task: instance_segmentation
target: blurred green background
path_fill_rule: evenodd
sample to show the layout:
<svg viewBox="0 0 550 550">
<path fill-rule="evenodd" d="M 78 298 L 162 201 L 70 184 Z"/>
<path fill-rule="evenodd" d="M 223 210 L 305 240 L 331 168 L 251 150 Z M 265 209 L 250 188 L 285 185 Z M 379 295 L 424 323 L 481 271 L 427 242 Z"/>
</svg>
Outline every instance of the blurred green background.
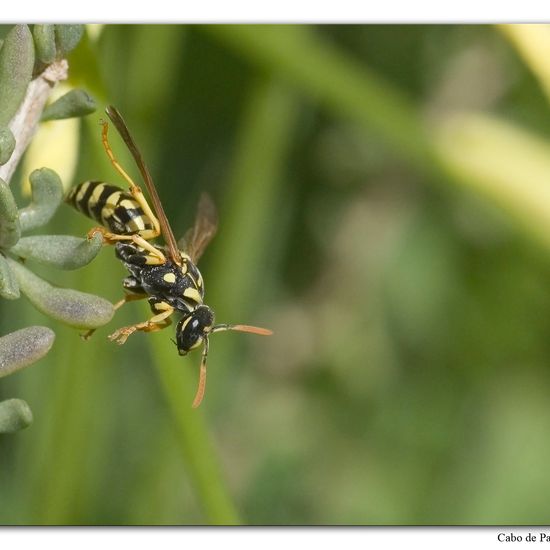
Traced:
<svg viewBox="0 0 550 550">
<path fill-rule="evenodd" d="M 220 232 L 200 262 L 209 303 L 220 321 L 268 326 L 276 332 L 270 339 L 229 332 L 211 338 L 206 398 L 198 412 L 191 409 L 201 354 L 178 357 L 171 340 L 173 328 L 151 335 L 137 334 L 120 348 L 105 337 L 116 328 L 148 317 L 147 303 L 128 304 L 88 342 L 33 310 L 25 299 L 1 303 L 0 334 L 32 324 L 47 324 L 58 334 L 52 352 L 35 366 L 1 381 L 0 398 L 19 397 L 30 403 L 36 420 L 25 432 L 0 437 L 0 524 L 499 524 L 547 524 L 550 518 L 550 290 L 550 32 L 546 26 L 108 26 L 92 27 L 70 59 L 72 85 L 86 87 L 102 107 L 82 123 L 77 173 L 71 183 L 98 178 L 124 185 L 102 152 L 98 120 L 106 103 L 117 105 L 142 148 L 177 237 L 191 225 L 200 192 L 209 191 L 220 210 Z M 118 300 L 125 271 L 107 248 L 91 265 L 77 272 L 38 271 L 54 283 Z M 47 231 L 83 236 L 93 223 L 62 205 Z M 120 140 L 113 136 L 113 146 L 126 167 L 137 174 Z"/>
</svg>

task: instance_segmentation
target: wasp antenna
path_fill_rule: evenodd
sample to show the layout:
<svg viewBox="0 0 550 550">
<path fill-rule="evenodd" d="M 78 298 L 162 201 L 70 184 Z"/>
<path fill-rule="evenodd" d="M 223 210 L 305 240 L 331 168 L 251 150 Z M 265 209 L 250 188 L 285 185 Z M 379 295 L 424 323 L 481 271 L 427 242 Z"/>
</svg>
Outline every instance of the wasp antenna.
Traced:
<svg viewBox="0 0 550 550">
<path fill-rule="evenodd" d="M 206 381 L 207 365 L 208 345 L 208 339 L 205 339 L 200 368 L 199 375 L 199 380 L 197 390 L 192 404 L 192 408 L 197 408 L 201 403 L 203 399 L 205 393 Z"/>
<path fill-rule="evenodd" d="M 250 333 L 267 336 L 272 335 L 273 331 L 265 328 L 246 325 L 232 325 L 231 330 Z"/>
<path fill-rule="evenodd" d="M 192 407 L 195 409 L 202 403 L 202 399 L 204 396 L 204 392 L 206 388 L 206 364 L 201 362 L 201 369 L 199 372 L 199 385 L 197 388 L 197 392 L 195 395 L 195 399 L 193 399 L 193 403 Z"/>
<path fill-rule="evenodd" d="M 198 408 L 202 401 L 205 393 L 206 379 L 206 372 L 207 372 L 205 363 L 201 362 L 200 370 L 199 375 L 199 381 L 197 391 L 194 400 L 192 404 L 192 408 Z"/>
<path fill-rule="evenodd" d="M 273 334 L 273 331 L 265 328 L 246 325 L 228 325 L 224 324 L 214 326 L 210 332 L 233 331 L 245 332 L 260 335 L 268 336 Z"/>
</svg>

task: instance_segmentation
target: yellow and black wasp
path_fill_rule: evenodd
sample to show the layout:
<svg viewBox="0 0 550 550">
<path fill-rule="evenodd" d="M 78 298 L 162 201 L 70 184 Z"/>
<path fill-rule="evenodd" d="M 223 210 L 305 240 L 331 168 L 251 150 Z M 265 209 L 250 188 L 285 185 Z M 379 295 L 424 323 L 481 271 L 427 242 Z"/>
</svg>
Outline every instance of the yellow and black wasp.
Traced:
<svg viewBox="0 0 550 550">
<path fill-rule="evenodd" d="M 79 211 L 102 224 L 88 233 L 101 232 L 105 243 L 115 245 L 115 255 L 123 262 L 130 274 L 123 281 L 125 297 L 115 304 L 115 310 L 130 301 L 147 298 L 154 316 L 146 321 L 120 328 L 108 337 L 123 345 L 128 337 L 136 331 L 151 332 L 160 330 L 171 324 L 171 316 L 176 313 L 181 316 L 176 327 L 176 346 L 181 356 L 203 344 L 198 388 L 192 407 L 198 407 L 204 397 L 209 337 L 212 333 L 231 330 L 266 335 L 272 334 L 271 330 L 245 325 L 214 324 L 214 312 L 203 302 L 205 289 L 202 276 L 196 264 L 217 230 L 217 216 L 215 206 L 207 194 L 201 196 L 194 225 L 178 244 L 168 222 L 151 176 L 138 148 L 118 110 L 108 105 L 106 112 L 133 156 L 145 183 L 154 207 L 154 212 L 146 200 L 140 187 L 136 185 L 116 159 L 108 141 L 108 122 L 102 121 L 102 143 L 111 163 L 129 185 L 128 191 L 100 181 L 86 181 L 72 188 L 65 200 Z M 165 247 L 149 242 L 160 235 L 165 239 Z"/>
</svg>

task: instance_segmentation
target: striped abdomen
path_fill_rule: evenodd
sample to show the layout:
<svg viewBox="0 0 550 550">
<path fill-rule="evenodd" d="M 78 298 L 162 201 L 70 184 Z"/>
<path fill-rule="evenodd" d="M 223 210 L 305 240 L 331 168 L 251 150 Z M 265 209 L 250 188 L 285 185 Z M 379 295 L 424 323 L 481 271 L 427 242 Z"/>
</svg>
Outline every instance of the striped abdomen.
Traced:
<svg viewBox="0 0 550 550">
<path fill-rule="evenodd" d="M 132 195 L 118 187 L 98 181 L 86 181 L 72 188 L 66 197 L 65 201 L 87 216 L 97 221 L 113 233 L 121 235 L 134 234 L 147 230 L 151 230 L 155 226 Z"/>
</svg>

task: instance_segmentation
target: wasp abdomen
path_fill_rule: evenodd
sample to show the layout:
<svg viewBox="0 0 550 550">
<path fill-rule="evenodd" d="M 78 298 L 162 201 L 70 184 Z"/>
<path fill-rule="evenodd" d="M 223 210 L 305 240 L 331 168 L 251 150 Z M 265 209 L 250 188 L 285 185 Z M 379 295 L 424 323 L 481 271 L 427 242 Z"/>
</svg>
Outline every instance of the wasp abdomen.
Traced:
<svg viewBox="0 0 550 550">
<path fill-rule="evenodd" d="M 127 235 L 139 233 L 146 230 L 154 229 L 154 225 L 150 219 L 144 212 L 140 205 L 131 194 L 116 186 L 98 181 L 86 181 L 72 188 L 66 197 L 66 201 L 79 211 L 103 225 L 113 233 L 121 235 Z"/>
</svg>

